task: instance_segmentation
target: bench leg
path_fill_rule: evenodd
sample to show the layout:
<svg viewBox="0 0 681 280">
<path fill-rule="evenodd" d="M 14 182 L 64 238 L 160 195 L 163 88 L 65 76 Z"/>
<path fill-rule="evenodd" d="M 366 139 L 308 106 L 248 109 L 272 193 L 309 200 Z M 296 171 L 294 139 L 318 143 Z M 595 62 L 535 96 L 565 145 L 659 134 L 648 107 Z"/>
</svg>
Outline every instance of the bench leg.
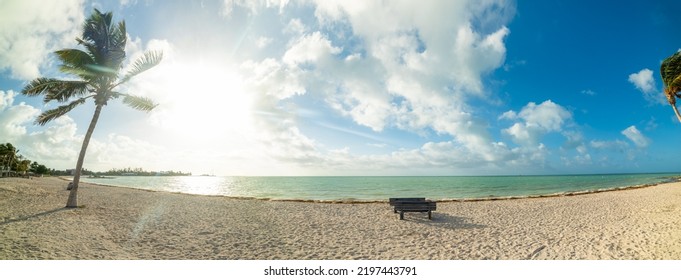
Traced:
<svg viewBox="0 0 681 280">
<path fill-rule="evenodd" d="M 428 211 L 428 216 L 429 220 L 432 220 L 432 213 L 431 215 L 432 211 Z"/>
<path fill-rule="evenodd" d="M 404 211 L 400 211 L 400 220 L 404 220 Z"/>
</svg>

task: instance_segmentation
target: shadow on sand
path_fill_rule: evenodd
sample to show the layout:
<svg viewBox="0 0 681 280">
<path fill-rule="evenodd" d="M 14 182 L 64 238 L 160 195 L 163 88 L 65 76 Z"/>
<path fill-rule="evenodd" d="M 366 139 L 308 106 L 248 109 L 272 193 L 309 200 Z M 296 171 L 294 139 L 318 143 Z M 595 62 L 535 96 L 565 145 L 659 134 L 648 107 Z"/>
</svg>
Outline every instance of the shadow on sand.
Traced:
<svg viewBox="0 0 681 280">
<path fill-rule="evenodd" d="M 52 214 L 58 212 L 62 211 L 73 210 L 73 208 L 69 208 L 61 207 L 59 208 L 58 208 L 42 212 L 31 215 L 21 217 L 10 219 L 0 222 L 0 226 L 2 226 L 16 222 L 25 221 L 32 218 L 36 218 Z"/>
<path fill-rule="evenodd" d="M 404 222 L 409 222 L 421 224 L 429 226 L 453 230 L 456 229 L 469 229 L 484 228 L 488 227 L 485 225 L 470 223 L 468 218 L 453 216 L 446 213 L 438 212 L 432 212 L 432 220 L 428 220 L 427 214 L 419 213 L 405 213 L 405 217 Z M 399 214 L 397 214 L 397 218 L 399 218 Z"/>
</svg>

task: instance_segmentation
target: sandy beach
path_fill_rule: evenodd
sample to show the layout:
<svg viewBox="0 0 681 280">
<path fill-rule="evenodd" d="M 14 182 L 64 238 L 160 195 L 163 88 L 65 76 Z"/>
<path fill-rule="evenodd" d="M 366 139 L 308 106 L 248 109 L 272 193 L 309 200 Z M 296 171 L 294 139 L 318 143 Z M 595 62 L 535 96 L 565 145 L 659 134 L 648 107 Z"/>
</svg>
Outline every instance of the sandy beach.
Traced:
<svg viewBox="0 0 681 280">
<path fill-rule="evenodd" d="M 36 178 L 32 179 L 0 178 L 0 259 L 200 259 L 372 259 L 449 260 L 472 259 L 681 259 L 681 182 L 650 187 L 572 196 L 486 201 L 440 202 L 431 222 L 423 213 L 407 213 L 404 220 L 399 220 L 387 203 L 320 203 L 254 200 L 166 193 L 83 184 L 79 191 L 80 209 L 64 209 L 68 193 L 65 189 L 67 182 L 57 178 Z"/>
</svg>

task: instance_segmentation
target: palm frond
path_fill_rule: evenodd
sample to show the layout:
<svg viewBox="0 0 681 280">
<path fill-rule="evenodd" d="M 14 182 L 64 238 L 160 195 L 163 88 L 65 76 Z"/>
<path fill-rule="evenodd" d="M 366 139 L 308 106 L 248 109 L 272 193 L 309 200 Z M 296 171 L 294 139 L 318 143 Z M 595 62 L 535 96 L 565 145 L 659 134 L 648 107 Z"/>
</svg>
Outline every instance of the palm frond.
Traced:
<svg viewBox="0 0 681 280">
<path fill-rule="evenodd" d="M 121 80 L 118 84 L 125 83 L 133 77 L 137 75 L 154 67 L 160 63 L 163 57 L 163 53 L 160 51 L 147 51 L 133 63 L 131 68 Z"/>
<path fill-rule="evenodd" d="M 673 79 L 668 85 L 670 87 L 678 89 L 676 93 L 678 94 L 679 90 L 681 90 L 681 71 L 679 71 L 679 74 L 674 78 Z"/>
<path fill-rule="evenodd" d="M 150 98 L 144 97 L 125 94 L 121 94 L 119 95 L 124 96 L 123 101 L 123 103 L 134 109 L 147 112 L 150 111 L 155 108 L 158 104 L 155 104 Z"/>
<path fill-rule="evenodd" d="M 94 9 L 94 11 L 89 18 L 87 18 L 83 26 L 82 38 L 87 41 L 94 43 L 94 45 L 102 47 L 110 45 L 107 43 L 108 38 L 109 27 L 111 24 L 112 18 L 113 16 L 111 12 L 105 14 L 101 13 L 98 9 Z"/>
<path fill-rule="evenodd" d="M 109 29 L 110 42 L 112 49 L 117 49 L 124 50 L 127 42 L 127 40 L 126 25 L 124 21 L 120 21 L 116 26 L 112 26 L 110 30 Z"/>
<path fill-rule="evenodd" d="M 96 74 L 94 75 L 110 76 L 108 77 L 114 76 L 118 74 L 118 68 L 120 67 L 120 63 L 113 65 L 111 64 L 112 58 L 111 51 L 105 52 L 102 48 L 98 47 L 95 43 L 78 38 L 77 37 L 77 42 L 85 47 L 93 59 L 93 62 L 89 64 L 83 65 L 83 68 Z M 122 62 L 125 57 L 124 51 L 117 51 L 116 58 Z"/>
<path fill-rule="evenodd" d="M 71 74 L 79 76 L 81 78 L 86 79 L 90 79 L 97 76 L 97 73 L 88 67 L 80 67 L 65 65 L 61 65 L 59 68 L 60 72 L 68 74 Z"/>
<path fill-rule="evenodd" d="M 678 78 L 681 76 L 681 52 L 677 52 L 664 60 L 661 65 L 660 74 L 662 78 L 664 84 L 668 87 L 676 87 L 681 86 L 681 79 Z"/>
<path fill-rule="evenodd" d="M 64 73 L 72 74 L 80 76 L 81 78 L 88 79 L 98 74 L 85 66 L 95 63 L 93 57 L 88 53 L 78 49 L 64 49 L 62 50 L 55 51 L 55 53 L 63 63 L 60 67 L 60 71 Z"/>
<path fill-rule="evenodd" d="M 99 50 L 96 45 L 92 42 L 88 41 L 86 41 L 80 38 L 75 38 L 78 43 L 86 48 L 88 53 L 90 54 L 95 62 L 97 61 L 101 61 L 101 55 Z"/>
<path fill-rule="evenodd" d="M 665 86 L 664 91 L 665 96 L 670 105 L 675 106 L 677 96 L 679 96 L 679 91 L 681 91 L 681 52 L 676 52 L 676 53 L 664 60 L 661 65 L 660 70 L 660 74 L 662 78 L 664 86 Z M 674 107 L 675 111 L 677 109 Z M 681 116 L 679 119 L 681 120 Z"/>
<path fill-rule="evenodd" d="M 36 118 L 35 123 L 42 126 L 49 122 L 66 114 L 79 105 L 83 104 L 86 100 L 93 96 L 88 96 L 76 100 L 66 105 L 63 105 L 53 109 L 47 110 L 42 113 Z"/>
<path fill-rule="evenodd" d="M 122 21 L 115 25 L 112 25 L 113 14 L 110 12 L 104 14 L 96 9 L 93 13 L 85 22 L 81 39 L 78 39 L 78 42 L 86 47 L 89 52 L 93 55 L 94 61 L 93 65 L 112 71 L 104 71 L 93 69 L 109 77 L 116 77 L 121 64 L 125 59 L 125 45 L 127 41 L 127 35 L 125 32 L 125 25 Z"/>
<path fill-rule="evenodd" d="M 54 100 L 60 102 L 65 102 L 74 97 L 84 96 L 88 91 L 89 82 L 80 81 L 62 81 L 56 84 L 47 90 L 44 98 L 44 102 L 47 103 Z"/>
<path fill-rule="evenodd" d="M 36 96 L 41 94 L 46 91 L 49 86 L 54 83 L 56 83 L 60 80 L 50 78 L 39 77 L 31 81 L 22 89 L 21 94 L 29 96 Z"/>
<path fill-rule="evenodd" d="M 63 102 L 73 97 L 85 95 L 88 91 L 88 82 L 84 81 L 74 81 L 62 80 L 51 78 L 37 78 L 28 83 L 22 90 L 22 94 L 29 96 L 36 96 L 41 94 L 45 94 L 44 102 L 48 102 L 52 100 L 56 100 L 60 102 Z"/>
<path fill-rule="evenodd" d="M 54 52 L 65 65 L 80 66 L 94 63 L 94 61 L 90 54 L 78 49 L 63 49 Z"/>
</svg>

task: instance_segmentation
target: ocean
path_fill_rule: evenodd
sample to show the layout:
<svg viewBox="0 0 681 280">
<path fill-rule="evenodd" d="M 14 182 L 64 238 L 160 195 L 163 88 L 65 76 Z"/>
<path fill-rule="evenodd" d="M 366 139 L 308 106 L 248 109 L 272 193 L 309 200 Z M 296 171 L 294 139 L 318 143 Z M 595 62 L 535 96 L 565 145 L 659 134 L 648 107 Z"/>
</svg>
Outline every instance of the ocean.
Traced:
<svg viewBox="0 0 681 280">
<path fill-rule="evenodd" d="M 599 191 L 675 181 L 681 177 L 681 173 L 666 173 L 664 174 L 617 174 L 595 175 L 520 176 L 450 176 L 440 177 L 432 176 L 342 177 L 224 177 L 202 176 L 123 176 L 108 178 L 81 178 L 84 182 L 157 191 L 207 195 L 283 200 L 359 201 L 375 201 L 386 200 L 391 197 L 424 197 L 435 200 L 479 199 L 492 198 L 525 197 Z"/>
</svg>

